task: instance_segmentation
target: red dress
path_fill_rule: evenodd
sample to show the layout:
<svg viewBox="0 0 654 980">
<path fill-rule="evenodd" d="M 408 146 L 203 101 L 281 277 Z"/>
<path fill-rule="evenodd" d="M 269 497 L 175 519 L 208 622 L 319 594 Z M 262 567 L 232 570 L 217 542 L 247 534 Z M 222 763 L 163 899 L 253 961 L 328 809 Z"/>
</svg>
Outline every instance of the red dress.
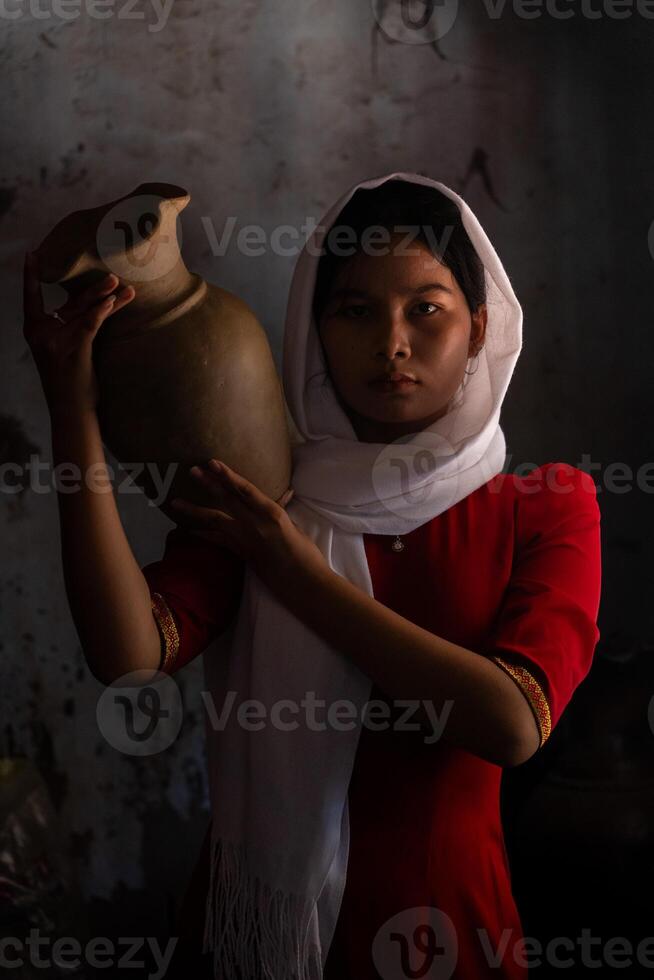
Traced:
<svg viewBox="0 0 654 980">
<path fill-rule="evenodd" d="M 351 834 L 345 892 L 324 980 L 376 980 L 399 976 L 451 976 L 465 980 L 524 980 L 526 975 L 520 918 L 512 893 L 500 812 L 501 767 L 439 740 L 426 745 L 424 734 L 363 726 L 348 794 Z M 584 472 L 565 463 L 547 463 L 523 477 L 501 473 L 437 517 L 403 537 L 404 551 L 392 551 L 393 536 L 363 535 L 375 598 L 412 622 L 494 661 L 519 684 L 539 724 L 542 745 L 590 667 L 599 632 L 597 625 L 601 577 L 600 516 L 594 481 Z M 172 674 L 199 654 L 237 612 L 244 564 L 232 553 L 175 528 L 168 536 L 164 558 L 143 569 L 153 594 L 153 610 L 162 635 L 162 669 Z M 187 894 L 179 925 L 186 936 L 177 953 L 181 957 L 200 947 L 208 869 L 207 839 Z M 425 913 L 407 910 L 437 909 L 436 931 L 428 931 Z M 437 972 L 439 955 L 456 964 L 454 972 Z M 374 685 L 370 698 L 386 698 Z M 389 927 L 388 921 L 404 911 L 404 916 Z M 451 932 L 439 932 L 444 920 Z M 378 972 L 379 956 L 386 965 Z"/>
</svg>

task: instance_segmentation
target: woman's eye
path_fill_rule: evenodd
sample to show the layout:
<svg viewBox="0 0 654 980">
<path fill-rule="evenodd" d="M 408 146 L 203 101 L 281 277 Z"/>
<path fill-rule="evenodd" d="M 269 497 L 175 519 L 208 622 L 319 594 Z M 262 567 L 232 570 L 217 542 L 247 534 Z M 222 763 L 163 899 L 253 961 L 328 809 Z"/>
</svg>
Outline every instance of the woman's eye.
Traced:
<svg viewBox="0 0 654 980">
<path fill-rule="evenodd" d="M 341 314 L 351 318 L 360 319 L 368 313 L 369 308 L 362 304 L 354 304 L 345 307 L 341 310 Z M 414 310 L 420 315 L 429 315 L 438 311 L 442 308 L 430 302 L 425 301 L 415 305 Z"/>
</svg>

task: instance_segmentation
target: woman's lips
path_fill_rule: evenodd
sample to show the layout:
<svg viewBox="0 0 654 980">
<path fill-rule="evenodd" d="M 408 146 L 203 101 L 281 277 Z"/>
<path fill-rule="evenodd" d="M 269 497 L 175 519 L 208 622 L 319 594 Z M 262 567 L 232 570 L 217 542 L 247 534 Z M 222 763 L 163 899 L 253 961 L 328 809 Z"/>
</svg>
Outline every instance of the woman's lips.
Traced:
<svg viewBox="0 0 654 980">
<path fill-rule="evenodd" d="M 417 382 L 411 379 L 405 378 L 406 379 L 394 380 L 383 379 L 372 382 L 372 387 L 382 391 L 403 391 L 417 385 Z"/>
</svg>

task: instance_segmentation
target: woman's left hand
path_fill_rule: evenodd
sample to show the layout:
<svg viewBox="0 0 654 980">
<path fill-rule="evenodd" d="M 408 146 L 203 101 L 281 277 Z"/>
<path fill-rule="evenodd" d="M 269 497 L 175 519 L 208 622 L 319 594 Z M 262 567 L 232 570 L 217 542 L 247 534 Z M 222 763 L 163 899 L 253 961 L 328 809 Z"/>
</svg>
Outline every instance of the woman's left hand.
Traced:
<svg viewBox="0 0 654 980">
<path fill-rule="evenodd" d="M 245 478 L 218 460 L 210 459 L 204 468 L 196 466 L 191 468 L 190 473 L 216 499 L 216 508 L 199 506 L 181 498 L 171 501 L 171 506 L 180 516 L 180 522 L 194 534 L 232 550 L 251 565 L 259 577 L 277 594 L 297 583 L 297 576 L 309 571 L 328 567 L 326 560 L 318 547 L 292 520 L 284 508 L 294 494 L 292 490 L 286 492 L 278 504 Z M 186 515 L 188 520 L 181 521 L 181 515 Z"/>
</svg>

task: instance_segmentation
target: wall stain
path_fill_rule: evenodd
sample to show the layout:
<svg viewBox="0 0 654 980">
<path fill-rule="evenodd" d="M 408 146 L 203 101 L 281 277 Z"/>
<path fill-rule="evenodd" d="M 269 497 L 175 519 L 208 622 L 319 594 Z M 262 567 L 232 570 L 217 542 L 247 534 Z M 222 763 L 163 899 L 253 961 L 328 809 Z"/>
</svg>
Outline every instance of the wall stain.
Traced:
<svg viewBox="0 0 654 980">
<path fill-rule="evenodd" d="M 39 718 L 33 718 L 30 722 L 30 726 L 34 748 L 33 759 L 47 786 L 50 797 L 56 810 L 60 810 L 69 787 L 69 777 L 66 773 L 58 769 L 51 734 L 43 721 Z M 36 690 L 40 690 L 40 683 L 36 681 L 30 685 Z M 34 709 L 39 707 L 37 702 L 32 701 L 27 703 Z"/>
<path fill-rule="evenodd" d="M 87 176 L 88 170 L 84 167 L 78 168 L 78 162 L 75 160 L 73 152 L 60 157 L 62 168 L 59 180 L 60 186 L 67 187 L 73 186 L 83 180 Z M 79 154 L 84 150 L 84 144 L 81 142 L 77 144 L 75 152 Z"/>
<path fill-rule="evenodd" d="M 54 807 L 59 810 L 69 787 L 69 776 L 58 767 L 51 733 L 41 716 L 43 707 L 41 697 L 43 686 L 39 678 L 34 678 L 27 684 L 33 696 L 26 701 L 26 706 L 31 716 L 28 721 L 27 726 L 31 736 L 32 750 L 30 755 L 44 780 Z M 21 639 L 25 645 L 25 653 L 35 644 L 35 637 L 31 632 L 26 631 L 21 634 Z"/>
<path fill-rule="evenodd" d="M 272 193 L 277 192 L 284 188 L 288 189 L 290 187 L 290 183 L 287 170 L 287 161 L 282 159 L 275 165 L 273 173 L 273 178 L 270 191 Z"/>
<path fill-rule="evenodd" d="M 7 213 L 11 208 L 15 199 L 17 190 L 14 186 L 10 188 L 0 188 L 0 217 Z"/>
<path fill-rule="evenodd" d="M 13 464 L 20 471 L 17 475 L 8 471 L 5 477 L 6 483 L 21 488 L 16 492 L 3 494 L 6 503 L 9 516 L 11 520 L 24 516 L 24 501 L 23 494 L 28 485 L 28 466 L 31 455 L 39 453 L 40 447 L 31 441 L 25 432 L 22 421 L 12 415 L 0 414 L 0 465 Z"/>
</svg>

